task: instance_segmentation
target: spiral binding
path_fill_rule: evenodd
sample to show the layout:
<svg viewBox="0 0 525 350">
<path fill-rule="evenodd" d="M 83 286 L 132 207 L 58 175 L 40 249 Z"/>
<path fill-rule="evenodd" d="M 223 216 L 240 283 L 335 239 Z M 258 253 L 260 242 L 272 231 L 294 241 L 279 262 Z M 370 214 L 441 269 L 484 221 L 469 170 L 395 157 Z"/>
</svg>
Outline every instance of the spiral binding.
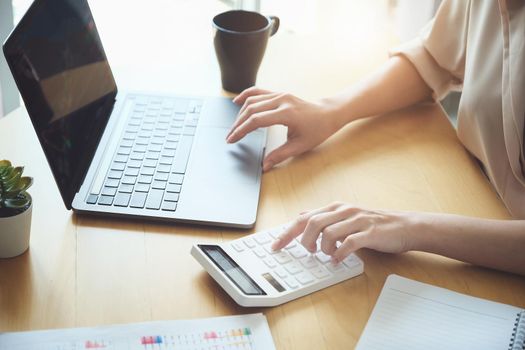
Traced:
<svg viewBox="0 0 525 350">
<path fill-rule="evenodd" d="M 509 350 L 525 350 L 525 311 L 523 311 L 519 313 L 518 312 L 514 326 L 512 335 L 509 346 Z"/>
</svg>

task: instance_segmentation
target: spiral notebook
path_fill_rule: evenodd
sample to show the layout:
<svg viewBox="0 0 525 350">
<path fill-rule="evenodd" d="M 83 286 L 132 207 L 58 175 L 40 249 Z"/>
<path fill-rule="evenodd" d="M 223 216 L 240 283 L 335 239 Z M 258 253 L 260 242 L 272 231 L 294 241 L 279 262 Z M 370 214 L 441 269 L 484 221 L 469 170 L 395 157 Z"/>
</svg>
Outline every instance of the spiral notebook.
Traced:
<svg viewBox="0 0 525 350">
<path fill-rule="evenodd" d="M 360 350 L 381 349 L 401 349 L 405 350 L 420 349 L 477 349 L 486 349 L 525 350 L 525 310 L 512 306 L 469 296 L 395 275 L 389 275 L 356 348 Z"/>
</svg>

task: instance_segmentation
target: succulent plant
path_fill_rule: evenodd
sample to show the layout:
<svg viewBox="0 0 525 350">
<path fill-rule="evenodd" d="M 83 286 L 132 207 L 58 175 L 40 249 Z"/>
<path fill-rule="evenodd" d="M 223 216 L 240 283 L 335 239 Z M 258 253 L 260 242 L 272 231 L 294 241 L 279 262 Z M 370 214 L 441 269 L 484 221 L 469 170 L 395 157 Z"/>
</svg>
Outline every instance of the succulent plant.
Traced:
<svg viewBox="0 0 525 350">
<path fill-rule="evenodd" d="M 33 178 L 25 176 L 22 176 L 23 171 L 23 167 L 13 167 L 10 161 L 6 160 L 0 160 L 0 217 L 7 217 L 16 215 L 25 211 L 31 204 L 31 196 L 25 191 L 33 184 Z"/>
</svg>

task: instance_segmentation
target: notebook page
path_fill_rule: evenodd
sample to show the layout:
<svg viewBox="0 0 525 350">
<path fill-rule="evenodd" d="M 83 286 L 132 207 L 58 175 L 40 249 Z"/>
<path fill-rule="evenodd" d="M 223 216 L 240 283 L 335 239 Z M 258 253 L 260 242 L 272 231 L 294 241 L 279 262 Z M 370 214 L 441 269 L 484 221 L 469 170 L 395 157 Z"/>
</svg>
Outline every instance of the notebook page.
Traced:
<svg viewBox="0 0 525 350">
<path fill-rule="evenodd" d="M 406 350 L 417 349 L 477 349 L 508 349 L 514 323 L 518 314 L 521 310 L 515 307 L 469 296 L 415 281 L 391 274 L 387 280 L 356 349 L 402 349 Z"/>
</svg>

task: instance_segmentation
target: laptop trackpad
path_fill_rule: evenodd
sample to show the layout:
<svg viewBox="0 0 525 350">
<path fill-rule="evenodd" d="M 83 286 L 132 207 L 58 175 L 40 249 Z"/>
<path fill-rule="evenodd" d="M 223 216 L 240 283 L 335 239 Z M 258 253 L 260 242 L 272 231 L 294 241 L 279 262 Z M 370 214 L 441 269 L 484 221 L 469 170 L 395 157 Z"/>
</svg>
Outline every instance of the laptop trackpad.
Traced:
<svg viewBox="0 0 525 350">
<path fill-rule="evenodd" d="M 191 177 L 203 179 L 208 183 L 254 183 L 258 178 L 262 161 L 263 146 L 264 135 L 262 131 L 257 131 L 248 135 L 242 140 L 234 144 L 227 144 L 225 139 L 229 129 L 220 127 L 202 127 L 198 135 L 198 139 L 193 144 L 191 167 Z"/>
</svg>

